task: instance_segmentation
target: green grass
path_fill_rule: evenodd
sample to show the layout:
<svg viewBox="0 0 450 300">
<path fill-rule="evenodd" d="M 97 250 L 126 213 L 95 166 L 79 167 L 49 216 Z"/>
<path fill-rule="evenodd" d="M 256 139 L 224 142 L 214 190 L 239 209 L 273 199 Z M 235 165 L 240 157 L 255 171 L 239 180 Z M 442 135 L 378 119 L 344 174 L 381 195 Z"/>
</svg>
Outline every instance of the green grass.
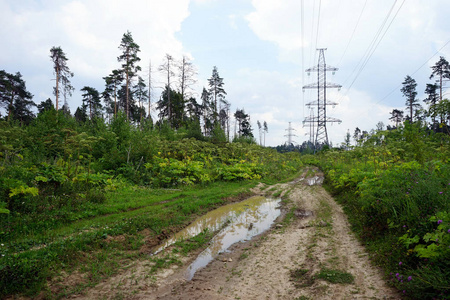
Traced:
<svg viewBox="0 0 450 300">
<path fill-rule="evenodd" d="M 320 270 L 320 272 L 315 276 L 319 279 L 320 279 L 336 284 L 340 283 L 341 284 L 350 284 L 354 282 L 354 276 L 350 273 L 338 270 L 324 268 Z"/>
<path fill-rule="evenodd" d="M 122 259 L 135 259 L 140 257 L 139 250 L 143 243 L 140 234 L 146 228 L 153 238 L 166 237 L 186 226 L 199 215 L 235 199 L 243 198 L 248 193 L 248 189 L 256 184 L 255 182 L 241 182 L 223 183 L 219 182 L 204 186 L 189 187 L 182 190 L 147 189 L 128 187 L 118 190 L 113 194 L 109 194 L 106 202 L 99 205 L 99 209 L 95 210 L 95 215 L 45 230 L 38 230 L 17 221 L 16 226 L 22 224 L 22 228 L 16 227 L 22 233 L 6 241 L 2 240 L 2 256 L 0 260 L 0 295 L 23 293 L 34 295 L 46 287 L 47 279 L 55 276 L 62 270 L 82 270 L 93 284 L 114 274 Z M 206 237 L 196 237 L 195 243 L 181 247 L 182 251 L 189 251 L 205 242 Z M 165 264 L 157 261 L 156 265 Z M 110 253 L 116 253 L 112 258 Z"/>
</svg>

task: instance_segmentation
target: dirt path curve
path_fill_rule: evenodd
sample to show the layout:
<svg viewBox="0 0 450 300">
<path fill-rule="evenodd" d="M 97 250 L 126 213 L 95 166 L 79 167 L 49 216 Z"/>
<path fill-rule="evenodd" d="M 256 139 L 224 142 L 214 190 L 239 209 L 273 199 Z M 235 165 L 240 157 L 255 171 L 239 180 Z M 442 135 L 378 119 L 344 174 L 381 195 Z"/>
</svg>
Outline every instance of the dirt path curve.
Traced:
<svg viewBox="0 0 450 300">
<path fill-rule="evenodd" d="M 183 267 L 176 266 L 160 272 L 155 276 L 148 276 L 149 265 L 142 262 L 90 290 L 81 298 L 90 299 L 276 299 L 400 299 L 399 295 L 392 289 L 386 285 L 379 270 L 371 265 L 364 249 L 352 234 L 346 217 L 341 208 L 320 185 L 307 185 L 307 180 L 300 178 L 294 182 L 267 187 L 261 185 L 253 191 L 257 194 L 281 193 L 286 202 L 286 218 L 267 232 L 247 242 L 235 244 L 228 252 L 220 255 L 206 267 L 198 271 L 191 281 L 186 281 L 183 276 L 186 268 L 195 255 L 183 258 Z M 329 281 L 345 279 L 352 275 L 354 279 L 351 283 L 333 283 Z M 338 275 L 329 270 L 341 271 Z M 325 279 L 317 278 L 320 272 Z M 314 177 L 321 174 L 313 173 Z"/>
</svg>

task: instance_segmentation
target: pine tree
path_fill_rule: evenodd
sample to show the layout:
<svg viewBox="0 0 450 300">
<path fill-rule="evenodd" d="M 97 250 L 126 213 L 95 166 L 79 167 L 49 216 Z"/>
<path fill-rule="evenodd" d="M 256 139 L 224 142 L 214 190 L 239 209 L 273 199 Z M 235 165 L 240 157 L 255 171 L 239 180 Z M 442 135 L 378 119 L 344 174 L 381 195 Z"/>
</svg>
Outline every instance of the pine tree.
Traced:
<svg viewBox="0 0 450 300">
<path fill-rule="evenodd" d="M 213 111 L 213 106 L 211 103 L 210 98 L 210 94 L 204 87 L 201 96 L 201 104 L 203 123 L 204 134 L 205 136 L 209 136 L 213 128 L 213 124 L 214 124 L 213 120 L 214 116 Z"/>
<path fill-rule="evenodd" d="M 98 91 L 94 88 L 87 86 L 85 86 L 85 87 L 80 90 L 85 93 L 83 95 L 82 93 L 83 99 L 82 99 L 84 107 L 89 107 L 89 118 L 92 120 L 94 116 L 98 117 L 102 107 L 100 100 L 100 95 Z"/>
<path fill-rule="evenodd" d="M 123 36 L 119 48 L 122 52 L 122 55 L 117 58 L 119 62 L 123 62 L 121 71 L 125 77 L 125 84 L 126 98 L 125 108 L 127 119 L 128 121 L 130 117 L 130 106 L 132 105 L 130 99 L 130 91 L 132 79 L 133 79 L 137 72 L 141 70 L 141 67 L 137 63 L 141 60 L 137 55 L 140 51 L 140 47 L 134 41 L 131 33 L 132 32 L 128 31 Z"/>
<path fill-rule="evenodd" d="M 159 113 L 160 121 L 161 125 L 166 121 L 168 121 L 169 125 L 172 129 L 176 129 L 180 128 L 183 124 L 184 117 L 184 113 L 181 95 L 182 94 L 174 90 L 169 90 L 166 85 L 166 89 L 162 92 L 161 98 L 157 103 L 157 109 L 161 112 Z"/>
<path fill-rule="evenodd" d="M 56 86 L 54 88 L 54 94 L 56 98 L 55 103 L 57 112 L 59 108 L 59 98 L 61 87 L 62 85 L 62 91 L 65 98 L 67 95 L 71 96 L 74 89 L 70 82 L 70 78 L 74 76 L 67 65 L 67 59 L 66 55 L 60 47 L 52 47 L 50 50 L 51 55 L 50 56 L 53 62 L 53 66 L 54 70 Z"/>
<path fill-rule="evenodd" d="M 120 70 L 113 70 L 111 74 L 103 78 L 105 81 L 105 89 L 102 94 L 106 107 L 107 113 L 113 113 L 115 117 L 117 114 L 117 102 L 118 88 L 123 80 L 123 75 Z"/>
<path fill-rule="evenodd" d="M 245 113 L 244 109 L 237 109 L 234 115 L 235 118 L 238 124 L 238 129 L 239 127 L 238 133 L 239 137 L 253 137 L 252 129 L 251 126 L 250 121 L 250 117 L 249 115 Z"/>
<path fill-rule="evenodd" d="M 398 124 L 402 122 L 403 120 L 403 111 L 396 109 L 392 109 L 394 110 L 390 113 L 391 115 L 392 116 L 388 119 L 391 120 L 396 123 L 396 128 L 398 128 Z"/>
<path fill-rule="evenodd" d="M 403 88 L 402 86 L 401 91 L 406 98 L 406 100 L 405 105 L 409 108 L 410 112 L 409 118 L 411 122 L 413 122 L 414 112 L 414 108 L 420 106 L 420 104 L 418 104 L 418 100 L 416 98 L 417 94 L 416 89 L 417 84 L 415 80 L 408 75 L 407 75 L 403 83 Z"/>
<path fill-rule="evenodd" d="M 214 116 L 213 114 L 214 120 L 214 121 L 218 121 L 219 112 L 218 105 L 218 101 L 225 104 L 225 95 L 227 95 L 223 87 L 224 85 L 223 80 L 224 79 L 220 77 L 216 66 L 213 67 L 212 75 L 210 79 L 208 79 L 209 87 L 209 94 L 212 100 L 213 108 Z"/>
<path fill-rule="evenodd" d="M 34 115 L 31 111 L 29 107 L 36 106 L 32 99 L 33 95 L 28 91 L 27 91 L 25 82 L 22 78 L 22 76 L 20 72 L 13 74 L 8 73 L 3 70 L 0 70 L 0 104 L 6 107 L 8 115 L 8 121 L 13 120 L 18 120 L 22 123 L 28 124 L 34 117 Z"/>
<path fill-rule="evenodd" d="M 143 105 L 148 99 L 148 94 L 146 88 L 147 87 L 145 82 L 143 78 L 139 76 L 138 77 L 138 81 L 133 90 L 134 96 L 138 101 L 139 113 L 139 123 L 142 124 L 143 114 L 145 118 L 145 110 Z"/>
<path fill-rule="evenodd" d="M 439 83 L 440 95 L 439 100 L 441 101 L 442 100 L 442 96 L 443 80 L 445 79 L 449 79 L 450 77 L 450 66 L 448 62 L 445 58 L 441 56 L 439 60 L 435 65 L 431 67 L 432 69 L 432 73 L 429 78 L 431 79 L 435 76 L 439 76 Z"/>
</svg>

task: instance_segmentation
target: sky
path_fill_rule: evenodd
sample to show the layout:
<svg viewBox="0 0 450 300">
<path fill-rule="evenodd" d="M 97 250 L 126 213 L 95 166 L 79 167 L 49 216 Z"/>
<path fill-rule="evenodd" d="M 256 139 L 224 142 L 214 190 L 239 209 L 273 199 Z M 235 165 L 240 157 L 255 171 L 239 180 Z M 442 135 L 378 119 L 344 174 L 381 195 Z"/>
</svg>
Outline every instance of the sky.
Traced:
<svg viewBox="0 0 450 300">
<path fill-rule="evenodd" d="M 141 77 L 148 78 L 150 61 L 152 66 L 152 101 L 157 101 L 164 85 L 164 75 L 157 70 L 167 53 L 179 61 L 184 55 L 190 58 L 197 71 L 197 82 L 193 88 L 194 96 L 199 100 L 203 87 L 208 87 L 207 79 L 211 77 L 213 66 L 217 67 L 233 112 L 238 108 L 249 114 L 255 137 L 259 140 L 257 121 L 268 123 L 265 146 L 275 146 L 286 143 L 290 121 L 294 142 L 300 144 L 310 139 L 310 127 L 302 122 L 312 113 L 305 104 L 317 100 L 317 91 L 301 87 L 317 82 L 317 73 L 307 74 L 306 69 L 318 65 L 318 49 L 325 48 L 325 64 L 339 69 L 335 74 L 327 73 L 327 81 L 342 85 L 341 89 L 328 89 L 326 98 L 338 105 L 327 107 L 327 116 L 341 120 L 327 125 L 329 141 L 336 147 L 343 142 L 348 130 L 352 135 L 356 127 L 370 132 L 380 121 L 387 125 L 394 125 L 388 120 L 393 109 L 405 110 L 405 99 L 400 91 L 403 80 L 408 74 L 417 81 L 418 98 L 422 101 L 426 84 L 435 81 L 429 79 L 431 68 L 442 56 L 450 60 L 450 6 L 446 0 L 166 0 L 0 0 L 0 69 L 10 73 L 21 72 L 35 103 L 55 98 L 52 93 L 54 84 L 53 66 L 49 56 L 52 46 L 61 46 L 68 59 L 68 65 L 74 76 L 71 81 L 76 90 L 68 101 L 72 114 L 81 103 L 81 88 L 89 86 L 104 91 L 104 77 L 120 66 L 117 58 L 120 54 L 119 45 L 123 34 L 129 31 L 140 48 Z M 153 110 L 152 114 L 155 118 L 158 112 Z"/>
</svg>

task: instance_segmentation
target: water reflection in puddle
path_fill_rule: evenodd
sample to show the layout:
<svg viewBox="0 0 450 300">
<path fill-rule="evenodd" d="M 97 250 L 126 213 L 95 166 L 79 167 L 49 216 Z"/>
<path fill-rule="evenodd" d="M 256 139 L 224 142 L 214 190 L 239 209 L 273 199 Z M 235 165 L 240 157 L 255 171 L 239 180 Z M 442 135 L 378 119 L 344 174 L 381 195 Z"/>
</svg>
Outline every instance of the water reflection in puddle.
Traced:
<svg viewBox="0 0 450 300">
<path fill-rule="evenodd" d="M 181 239 L 186 239 L 197 235 L 206 229 L 213 231 L 219 230 L 228 220 L 229 222 L 211 241 L 209 247 L 204 250 L 188 268 L 186 274 L 186 279 L 191 280 L 197 270 L 205 266 L 211 261 L 220 253 L 225 251 L 234 243 L 250 239 L 254 236 L 259 234 L 270 228 L 274 221 L 281 213 L 279 207 L 281 199 L 269 199 L 262 197 L 253 197 L 243 201 L 223 206 L 206 214 L 195 221 L 190 225 L 165 242 L 162 246 L 155 251 L 154 254 L 159 252 Z"/>
<path fill-rule="evenodd" d="M 307 178 L 306 181 L 306 185 L 310 186 L 317 185 L 322 185 L 323 181 L 324 181 L 324 177 L 322 176 L 315 176 L 311 178 Z"/>
<path fill-rule="evenodd" d="M 266 199 L 262 197 L 255 197 L 230 206 L 230 213 L 235 215 L 230 220 L 230 224 L 224 228 L 212 239 L 209 247 L 205 249 L 187 269 L 185 276 L 187 280 L 191 280 L 197 270 L 204 267 L 220 253 L 224 252 L 232 245 L 237 242 L 248 240 L 270 228 L 274 221 L 280 214 L 279 204 L 281 199 Z M 239 211 L 233 210 L 235 205 Z"/>
</svg>

